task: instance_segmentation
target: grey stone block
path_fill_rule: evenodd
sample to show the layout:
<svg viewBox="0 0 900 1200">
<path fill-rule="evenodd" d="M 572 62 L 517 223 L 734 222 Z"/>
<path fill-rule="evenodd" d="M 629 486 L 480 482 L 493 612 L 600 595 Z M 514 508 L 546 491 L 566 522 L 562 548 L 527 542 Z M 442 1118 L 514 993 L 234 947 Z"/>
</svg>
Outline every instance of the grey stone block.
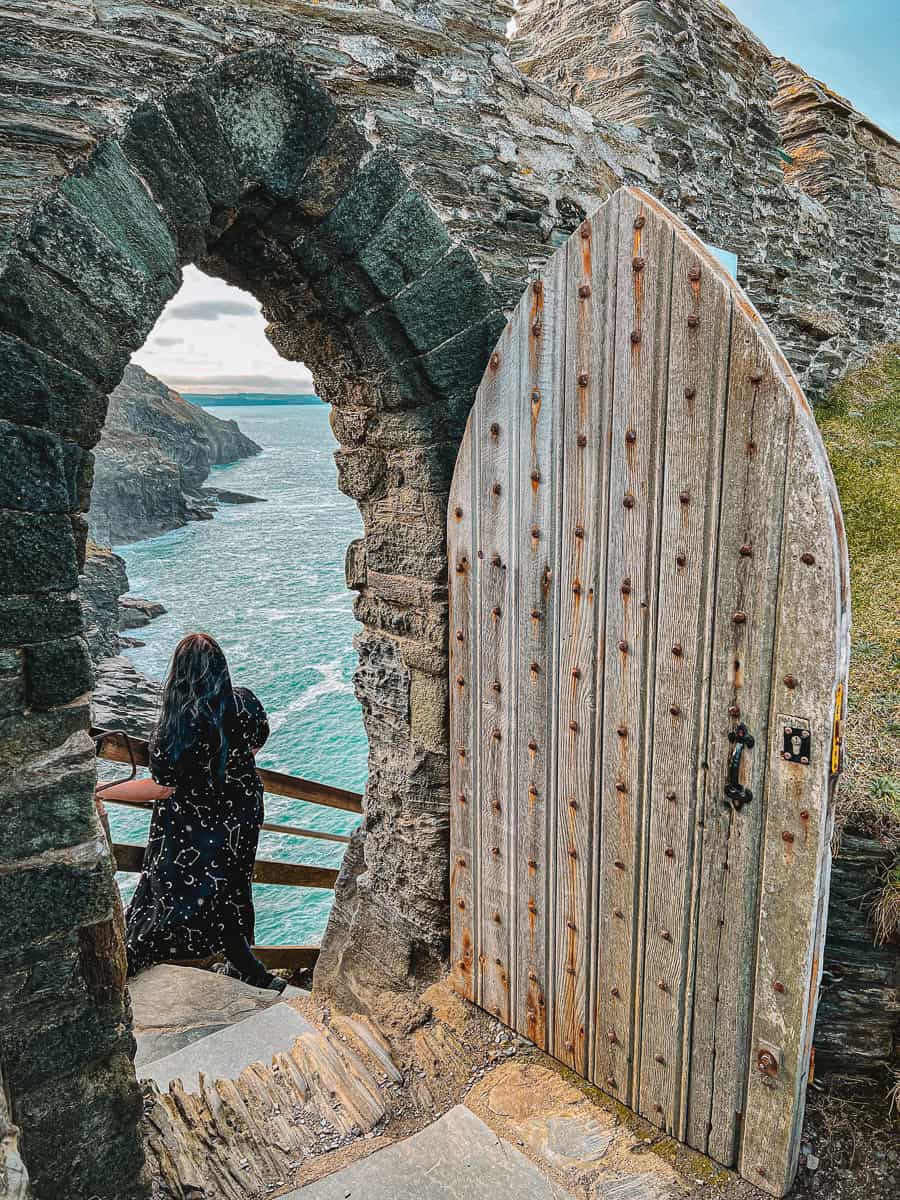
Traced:
<svg viewBox="0 0 900 1200">
<path fill-rule="evenodd" d="M 16 423 L 50 429 L 83 445 L 93 446 L 99 438 L 107 408 L 107 394 L 99 385 L 50 356 L 42 353 L 19 339 L 0 332 L 0 368 L 4 384 L 0 391 L 0 417 Z"/>
<path fill-rule="evenodd" d="M 26 693 L 29 704 L 36 709 L 49 708 L 66 703 L 91 689 L 94 681 L 93 670 L 87 644 L 84 638 L 79 635 L 73 637 L 35 644 L 26 648 Z"/>
<path fill-rule="evenodd" d="M 50 638 L 65 637 L 81 632 L 83 625 L 81 609 L 77 598 L 65 592 L 49 592 L 42 595 L 22 595 L 0 596 L 0 638 L 3 644 L 15 646 Z"/>
<path fill-rule="evenodd" d="M 0 853 L 0 861 L 11 862 L 51 850 L 78 844 L 97 834 L 97 821 L 93 797 L 96 775 L 94 746 L 87 733 L 82 731 L 69 736 L 57 746 L 38 754 L 27 754 L 21 760 L 15 775 L 4 776 L 0 782 L 0 819 L 4 832 Z"/>
<path fill-rule="evenodd" d="M 487 317 L 496 304 L 470 252 L 458 246 L 438 262 L 423 276 L 400 293 L 392 302 L 393 309 L 419 354 L 425 353 Z"/>
<path fill-rule="evenodd" d="M 108 391 L 118 382 L 132 351 L 138 349 L 143 338 L 134 327 L 111 319 L 92 308 L 81 298 L 60 284 L 52 275 L 17 253 L 7 255 L 0 281 L 0 328 L 48 355 L 57 358 L 76 371 L 95 381 Z"/>
<path fill-rule="evenodd" d="M 31 427 L 14 425 L 0 419 L 0 508 L 43 513 L 65 513 L 72 507 L 66 475 L 65 453 L 61 441 L 49 432 Z"/>
<path fill-rule="evenodd" d="M 188 89 L 171 94 L 165 98 L 164 105 L 167 116 L 183 147 L 194 163 L 212 211 L 211 222 L 215 231 L 220 231 L 224 213 L 239 206 L 240 187 L 229 143 L 221 127 L 218 116 L 207 91 L 199 80 L 194 80 Z"/>
<path fill-rule="evenodd" d="M 70 704 L 47 712 L 28 712 L 7 717 L 0 721 L 0 779 L 5 773 L 14 779 L 23 764 L 60 746 L 74 734 L 86 731 L 90 724 L 90 705 L 86 702 Z M 10 786 L 7 780 L 3 786 Z"/>
<path fill-rule="evenodd" d="M 354 261 L 337 263 L 325 274 L 312 282 L 311 290 L 319 301 L 326 316 L 336 320 L 342 320 L 362 313 L 380 303 L 381 298 L 365 273 Z"/>
<path fill-rule="evenodd" d="M 211 209 L 193 161 L 188 155 L 163 112 L 154 105 L 144 103 L 136 109 L 121 139 L 122 149 L 126 157 L 147 183 L 175 233 L 181 262 L 190 262 L 204 253 L 211 216 Z"/>
<path fill-rule="evenodd" d="M 107 919 L 112 911 L 114 882 L 106 842 L 98 838 L 65 850 L 44 860 L 40 859 L 25 868 L 0 874 L 0 912 L 8 946 L 23 945 L 79 925 L 91 924 Z"/>
<path fill-rule="evenodd" d="M 126 160 L 118 143 L 110 139 L 100 144 L 89 160 L 74 171 L 61 185 L 60 192 L 79 210 L 150 280 L 155 282 L 166 299 L 176 292 L 180 284 L 176 247 L 172 235 L 148 191 Z"/>
<path fill-rule="evenodd" d="M 298 186 L 298 195 L 293 202 L 307 220 L 319 221 L 326 217 L 350 186 L 361 159 L 369 146 L 351 118 L 341 118 L 331 128 L 324 143 L 312 157 Z"/>
<path fill-rule="evenodd" d="M 450 240 L 442 223 L 418 192 L 407 192 L 386 216 L 381 227 L 363 248 L 359 256 L 360 264 L 384 298 L 393 297 L 405 286 L 420 277 L 449 249 Z"/>
<path fill-rule="evenodd" d="M 390 210 L 408 188 L 408 183 L 393 157 L 385 152 L 376 152 L 357 172 L 351 185 L 322 224 L 295 243 L 291 250 L 307 277 L 314 278 L 328 270 L 333 262 L 351 256 L 361 250 L 374 235 Z"/>
<path fill-rule="evenodd" d="M 290 198 L 302 193 L 301 179 L 311 160 L 337 119 L 337 112 L 327 93 L 302 67 L 295 56 L 270 49 L 253 50 L 224 60 L 203 81 L 217 113 L 221 127 L 230 146 L 242 189 L 251 183 L 259 183 L 274 200 Z"/>
<path fill-rule="evenodd" d="M 70 519 L 61 515 L 42 515 L 0 510 L 0 595 L 11 595 L 48 590 L 71 590 L 77 585 L 76 547 Z"/>
<path fill-rule="evenodd" d="M 438 391 L 448 396 L 470 395 L 473 399 L 491 353 L 506 323 L 503 314 L 498 311 L 492 313 L 476 325 L 458 334 L 422 358 L 421 364 L 425 374 Z"/>
</svg>

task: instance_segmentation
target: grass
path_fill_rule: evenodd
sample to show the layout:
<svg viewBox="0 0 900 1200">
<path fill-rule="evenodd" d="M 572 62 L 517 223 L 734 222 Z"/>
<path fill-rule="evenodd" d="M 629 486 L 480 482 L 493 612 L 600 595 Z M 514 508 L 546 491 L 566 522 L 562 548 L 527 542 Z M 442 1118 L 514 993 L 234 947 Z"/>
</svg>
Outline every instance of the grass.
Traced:
<svg viewBox="0 0 900 1200">
<path fill-rule="evenodd" d="M 847 375 L 816 414 L 830 458 L 842 504 L 850 552 L 853 617 L 853 634 L 848 699 L 845 770 L 838 801 L 837 826 L 873 835 L 895 847 L 897 853 L 873 905 L 873 920 L 879 940 L 886 941 L 900 934 L 900 343 L 879 349 L 862 368 Z"/>
</svg>

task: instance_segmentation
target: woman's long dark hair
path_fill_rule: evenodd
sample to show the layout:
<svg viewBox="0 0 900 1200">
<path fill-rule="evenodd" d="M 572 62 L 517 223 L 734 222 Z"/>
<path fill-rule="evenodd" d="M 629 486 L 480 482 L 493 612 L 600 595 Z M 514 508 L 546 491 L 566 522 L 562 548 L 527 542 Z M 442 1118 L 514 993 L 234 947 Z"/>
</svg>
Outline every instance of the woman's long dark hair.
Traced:
<svg viewBox="0 0 900 1200">
<path fill-rule="evenodd" d="M 236 726 L 236 705 L 229 669 L 224 653 L 214 638 L 204 632 L 184 636 L 175 649 L 162 695 L 161 710 L 154 737 L 157 749 L 174 765 L 199 755 L 201 745 L 209 747 L 209 769 L 214 778 L 224 778 L 230 736 Z"/>
</svg>

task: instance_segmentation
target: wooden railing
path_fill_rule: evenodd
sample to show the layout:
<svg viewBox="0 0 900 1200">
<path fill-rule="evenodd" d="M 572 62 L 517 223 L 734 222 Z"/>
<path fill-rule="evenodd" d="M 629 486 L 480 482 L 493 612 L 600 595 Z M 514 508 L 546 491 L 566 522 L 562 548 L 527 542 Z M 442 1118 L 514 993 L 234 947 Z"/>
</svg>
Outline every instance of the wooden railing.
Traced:
<svg viewBox="0 0 900 1200">
<path fill-rule="evenodd" d="M 259 767 L 258 774 L 266 792 L 352 813 L 362 813 L 361 794 Z M 256 859 L 253 882 L 279 885 L 333 889 L 338 873 L 336 869 L 309 864 Z M 130 765 L 132 777 L 138 768 L 150 765 L 147 741 L 119 731 L 92 729 L 99 757 L 110 761 Z M 319 946 L 255 946 L 254 951 L 269 969 L 313 966 L 318 955 Z M 286 836 L 345 843 L 350 841 L 348 836 L 304 827 L 264 822 L 262 830 Z M 144 845 L 113 842 L 112 847 L 117 869 L 124 872 L 141 872 L 145 850 Z M 103 802 L 152 811 L 153 802 L 118 799 L 100 792 Z"/>
</svg>

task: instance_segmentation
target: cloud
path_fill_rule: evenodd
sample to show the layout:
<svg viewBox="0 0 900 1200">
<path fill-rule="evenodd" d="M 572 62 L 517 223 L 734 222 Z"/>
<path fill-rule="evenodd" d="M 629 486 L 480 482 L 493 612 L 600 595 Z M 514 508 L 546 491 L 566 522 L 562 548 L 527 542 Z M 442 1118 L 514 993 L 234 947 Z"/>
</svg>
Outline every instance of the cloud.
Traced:
<svg viewBox="0 0 900 1200">
<path fill-rule="evenodd" d="M 166 320 L 211 321 L 224 316 L 257 316 L 259 311 L 257 304 L 250 300 L 218 298 L 206 300 L 197 300 L 175 305 L 167 309 L 165 315 Z"/>
<path fill-rule="evenodd" d="M 151 343 L 155 346 L 173 346 L 183 344 L 184 339 L 180 337 L 158 336 L 154 336 Z"/>
<path fill-rule="evenodd" d="M 283 375 L 267 374 L 222 374 L 186 375 L 168 374 L 165 380 L 167 385 L 180 392 L 211 394 L 226 394 L 236 392 L 259 392 L 285 395 L 314 394 L 314 387 L 312 378 L 308 371 L 301 369 L 294 378 L 287 378 Z"/>
</svg>

